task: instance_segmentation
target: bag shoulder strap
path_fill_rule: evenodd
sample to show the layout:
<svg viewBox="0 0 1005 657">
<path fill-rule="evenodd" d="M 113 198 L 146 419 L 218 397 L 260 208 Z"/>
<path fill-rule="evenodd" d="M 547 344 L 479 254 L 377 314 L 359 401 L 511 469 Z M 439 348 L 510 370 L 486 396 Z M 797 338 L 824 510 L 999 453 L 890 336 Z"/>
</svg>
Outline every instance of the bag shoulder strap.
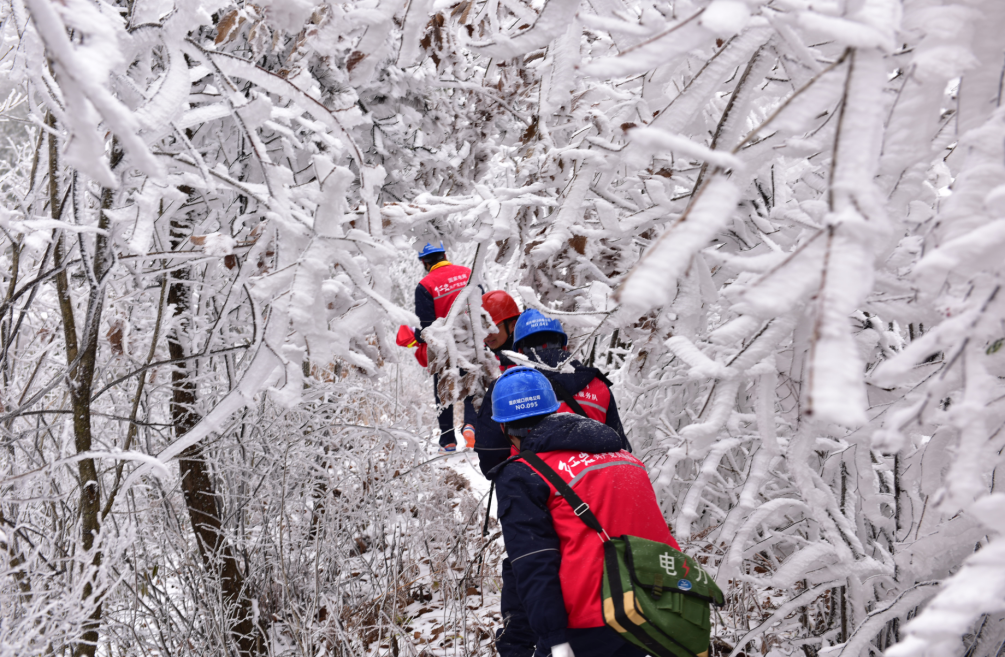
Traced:
<svg viewBox="0 0 1005 657">
<path fill-rule="evenodd" d="M 602 382 L 609 388 L 613 387 L 613 384 L 604 372 L 597 368 L 580 365 L 575 368 L 578 371 L 588 371 L 594 374 L 594 377 L 598 379 Z"/>
<path fill-rule="evenodd" d="M 535 453 L 531 451 L 522 451 L 518 457 L 532 466 L 549 482 L 554 486 L 559 493 L 573 509 L 574 514 L 578 517 L 591 529 L 607 537 L 607 534 L 590 508 L 561 477 L 544 461 Z"/>
<path fill-rule="evenodd" d="M 584 409 L 567 389 L 554 379 L 548 379 L 557 395 L 578 415 L 585 417 L 589 417 Z"/>
</svg>

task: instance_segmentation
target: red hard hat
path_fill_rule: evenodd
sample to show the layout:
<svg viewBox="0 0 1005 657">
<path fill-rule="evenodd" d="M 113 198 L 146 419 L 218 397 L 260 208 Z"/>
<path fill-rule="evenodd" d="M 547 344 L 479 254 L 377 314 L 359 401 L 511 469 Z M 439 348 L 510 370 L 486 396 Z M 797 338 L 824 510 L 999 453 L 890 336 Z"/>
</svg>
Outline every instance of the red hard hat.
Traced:
<svg viewBox="0 0 1005 657">
<path fill-rule="evenodd" d="M 482 300 L 482 306 L 490 315 L 493 322 L 497 325 L 508 319 L 518 317 L 521 313 L 514 299 L 506 292 L 502 290 L 493 290 L 483 295 Z"/>
</svg>

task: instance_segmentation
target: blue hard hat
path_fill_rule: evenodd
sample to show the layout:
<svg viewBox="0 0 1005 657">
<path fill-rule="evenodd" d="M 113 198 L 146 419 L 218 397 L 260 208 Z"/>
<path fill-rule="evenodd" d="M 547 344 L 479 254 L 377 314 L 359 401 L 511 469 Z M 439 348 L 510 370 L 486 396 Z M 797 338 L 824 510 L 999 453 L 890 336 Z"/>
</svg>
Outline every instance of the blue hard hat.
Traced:
<svg viewBox="0 0 1005 657">
<path fill-rule="evenodd" d="M 552 385 L 545 376 L 533 368 L 525 367 L 516 367 L 508 370 L 496 381 L 492 394 L 493 422 L 506 423 L 534 416 L 549 414 L 557 411 L 560 405 L 555 395 Z"/>
<path fill-rule="evenodd" d="M 418 258 L 421 259 L 432 254 L 437 253 L 445 253 L 445 249 L 441 240 L 438 246 L 435 246 L 428 242 L 421 250 L 418 254 Z"/>
<path fill-rule="evenodd" d="M 529 309 L 521 314 L 516 324 L 514 335 L 514 346 L 525 338 L 533 334 L 543 332 L 549 332 L 561 334 L 563 346 L 567 346 L 568 338 L 564 331 L 560 321 L 546 317 L 539 311 L 535 309 Z"/>
</svg>

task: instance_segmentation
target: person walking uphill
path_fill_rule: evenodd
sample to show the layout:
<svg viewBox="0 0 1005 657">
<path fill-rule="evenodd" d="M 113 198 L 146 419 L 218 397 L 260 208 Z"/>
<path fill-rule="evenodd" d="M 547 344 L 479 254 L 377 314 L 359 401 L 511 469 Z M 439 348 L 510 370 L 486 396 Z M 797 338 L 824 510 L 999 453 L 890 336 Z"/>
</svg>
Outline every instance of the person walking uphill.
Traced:
<svg viewBox="0 0 1005 657">
<path fill-rule="evenodd" d="M 497 329 L 495 333 L 489 334 L 484 340 L 484 344 L 496 357 L 499 362 L 501 372 L 516 365 L 503 352 L 513 350 L 513 337 L 517 320 L 521 313 L 515 301 L 510 294 L 502 290 L 494 290 L 483 294 L 482 299 L 482 307 L 490 316 Z M 477 413 L 471 404 L 465 404 L 465 423 L 462 433 L 468 447 L 477 449 L 476 444 L 476 433 Z"/>
<path fill-rule="evenodd" d="M 510 369 L 498 380 L 492 394 L 493 420 L 499 423 L 516 449 L 522 452 L 496 467 L 494 471 L 500 523 L 515 580 L 503 586 L 515 586 L 536 640 L 535 656 L 572 657 L 641 657 L 647 653 L 625 641 L 605 623 L 601 595 L 604 546 L 597 533 L 586 526 L 571 505 L 528 459 L 528 451 L 552 468 L 589 507 L 609 536 L 628 534 L 679 549 L 663 517 L 644 465 L 624 449 L 622 437 L 611 427 L 576 414 L 558 412 L 560 404 L 548 379 L 535 369 L 521 367 Z"/>
<path fill-rule="evenodd" d="M 418 283 L 415 293 L 415 311 L 420 321 L 420 326 L 412 331 L 414 342 L 421 346 L 424 342 L 421 336 L 422 330 L 428 327 L 437 319 L 446 317 L 459 292 L 467 285 L 471 272 L 469 268 L 453 264 L 446 259 L 445 251 L 442 242 L 437 246 L 427 243 L 417 256 L 428 274 Z M 453 404 L 442 406 L 438 391 L 439 375 L 433 373 L 434 397 L 437 406 L 440 410 L 437 418 L 440 430 L 439 443 L 443 452 L 451 452 L 456 450 L 456 440 L 453 422 Z M 399 345 L 403 339 L 399 328 Z"/>
<path fill-rule="evenodd" d="M 613 394 L 610 389 L 611 383 L 600 370 L 584 366 L 568 353 L 568 339 L 560 321 L 546 317 L 534 308 L 521 314 L 514 327 L 513 344 L 514 350 L 528 357 L 536 368 L 549 380 L 561 403 L 558 413 L 577 413 L 604 424 L 616 431 L 622 441 L 621 448 L 631 451 L 631 447 L 625 434 Z M 492 390 L 490 386 L 478 414 L 474 429 L 478 438 L 476 449 L 482 471 L 487 477 L 490 470 L 510 456 L 510 442 L 493 419 Z"/>
</svg>

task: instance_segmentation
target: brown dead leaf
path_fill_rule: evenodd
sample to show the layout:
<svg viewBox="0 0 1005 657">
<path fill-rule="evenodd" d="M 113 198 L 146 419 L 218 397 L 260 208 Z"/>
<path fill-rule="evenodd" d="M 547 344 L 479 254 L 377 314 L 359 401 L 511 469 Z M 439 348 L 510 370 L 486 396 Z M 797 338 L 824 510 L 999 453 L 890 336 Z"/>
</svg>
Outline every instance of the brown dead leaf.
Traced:
<svg viewBox="0 0 1005 657">
<path fill-rule="evenodd" d="M 444 484 L 453 488 L 458 491 L 465 490 L 470 490 L 470 483 L 464 476 L 452 470 L 448 470 L 447 474 L 444 478 Z"/>
<path fill-rule="evenodd" d="M 582 235 L 575 235 L 567 241 L 569 244 L 577 254 L 584 255 L 587 241 L 586 237 Z"/>
<path fill-rule="evenodd" d="M 192 235 L 189 239 L 192 244 L 201 246 L 205 243 L 206 235 Z"/>
<path fill-rule="evenodd" d="M 366 54 L 359 51 L 353 51 L 349 56 L 346 63 L 346 70 L 350 72 L 366 57 Z"/>
<path fill-rule="evenodd" d="M 271 48 L 275 42 L 273 31 L 269 25 L 263 20 L 255 23 L 248 34 L 247 42 L 250 46 L 255 57 L 268 52 L 271 52 Z"/>
<path fill-rule="evenodd" d="M 537 135 L 538 129 L 538 123 L 539 117 L 535 115 L 531 123 L 521 137 L 521 142 L 526 143 L 535 136 Z"/>
<path fill-rule="evenodd" d="M 235 10 L 226 14 L 217 25 L 217 35 L 215 39 L 215 44 L 219 45 L 222 43 L 228 42 L 237 36 L 238 31 L 245 21 L 245 17 L 239 17 L 239 11 Z"/>
<path fill-rule="evenodd" d="M 112 322 L 106 335 L 114 355 L 118 356 L 124 354 L 124 323 L 121 319 L 117 319 Z"/>
</svg>

